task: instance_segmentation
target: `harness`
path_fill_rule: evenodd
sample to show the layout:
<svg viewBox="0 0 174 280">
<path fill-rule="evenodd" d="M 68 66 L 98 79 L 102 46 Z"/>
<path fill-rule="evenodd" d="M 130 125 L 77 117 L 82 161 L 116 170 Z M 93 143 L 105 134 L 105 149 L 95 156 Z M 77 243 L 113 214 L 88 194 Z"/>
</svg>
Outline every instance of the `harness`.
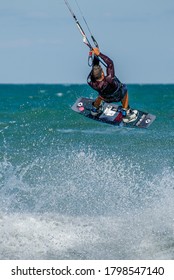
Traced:
<svg viewBox="0 0 174 280">
<path fill-rule="evenodd" d="M 117 101 L 115 102 L 120 101 L 121 97 L 123 94 L 122 90 L 124 85 L 124 84 L 121 83 L 119 79 L 115 76 L 113 79 L 117 85 L 116 91 L 115 89 L 113 92 L 113 85 L 108 84 L 108 85 L 105 86 L 99 94 L 106 100 L 104 101 L 112 102 Z"/>
</svg>

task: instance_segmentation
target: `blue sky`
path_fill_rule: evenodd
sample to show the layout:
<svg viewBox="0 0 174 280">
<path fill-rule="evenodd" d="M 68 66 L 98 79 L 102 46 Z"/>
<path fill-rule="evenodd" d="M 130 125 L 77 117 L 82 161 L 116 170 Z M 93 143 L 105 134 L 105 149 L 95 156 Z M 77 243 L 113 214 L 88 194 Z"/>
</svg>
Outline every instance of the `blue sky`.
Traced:
<svg viewBox="0 0 174 280">
<path fill-rule="evenodd" d="M 0 62 L 0 83 L 86 83 L 86 77 L 90 69 L 87 63 L 88 53 L 88 48 L 83 44 L 81 36 L 63 0 L 31 0 L 27 1 L 19 0 L 0 0 Z M 112 58 L 115 64 L 116 75 L 125 83 L 174 83 L 174 38 L 173 34 L 174 22 L 174 0 L 138 0 L 77 0 L 89 25 L 100 46 L 100 50 Z M 81 24 L 85 30 L 85 25 L 74 0 L 68 0 Z"/>
</svg>

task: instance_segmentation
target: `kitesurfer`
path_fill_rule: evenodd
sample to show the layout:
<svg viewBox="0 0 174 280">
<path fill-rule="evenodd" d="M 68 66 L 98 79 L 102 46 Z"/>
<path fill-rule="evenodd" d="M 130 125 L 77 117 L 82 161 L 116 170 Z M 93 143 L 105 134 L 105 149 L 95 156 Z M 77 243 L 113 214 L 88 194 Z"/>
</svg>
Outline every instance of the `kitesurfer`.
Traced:
<svg viewBox="0 0 174 280">
<path fill-rule="evenodd" d="M 96 116 L 102 112 L 102 100 L 108 103 L 115 102 L 121 102 L 122 104 L 121 113 L 122 111 L 123 121 L 127 123 L 133 121 L 137 118 L 138 110 L 130 110 L 129 104 L 127 86 L 119 81 L 119 80 L 115 75 L 115 71 L 113 61 L 107 56 L 100 52 L 99 48 L 93 48 L 90 54 L 94 54 L 94 57 L 92 69 L 88 76 L 87 81 L 90 86 L 100 94 L 98 96 L 93 103 L 93 106 L 91 112 L 92 116 Z M 98 57 L 104 61 L 106 65 L 106 76 L 100 64 Z"/>
</svg>

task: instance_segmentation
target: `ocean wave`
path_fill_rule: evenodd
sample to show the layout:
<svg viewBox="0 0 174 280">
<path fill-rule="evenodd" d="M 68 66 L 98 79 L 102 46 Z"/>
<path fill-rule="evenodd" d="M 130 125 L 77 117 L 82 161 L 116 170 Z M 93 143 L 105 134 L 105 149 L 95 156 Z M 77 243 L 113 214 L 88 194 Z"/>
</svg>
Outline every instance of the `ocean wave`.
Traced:
<svg viewBox="0 0 174 280">
<path fill-rule="evenodd" d="M 78 217 L 54 214 L 44 214 L 40 215 L 28 214 L 10 214 L 8 215 L 0 214 L 0 259 L 79 259 L 167 259 L 174 259 L 173 246 L 173 224 L 164 223 L 163 216 L 158 213 L 153 214 L 148 210 L 132 217 L 127 215 L 122 217 L 112 216 L 102 217 L 104 216 L 88 217 L 86 216 Z"/>
<path fill-rule="evenodd" d="M 120 156 L 102 155 L 90 150 L 86 151 L 81 149 L 66 154 L 65 151 L 61 154 L 54 156 L 39 158 L 28 164 L 15 167 L 8 159 L 4 160 L 0 167 L 1 190 L 0 205 L 0 245 L 1 259 L 173 259 L 173 237 L 174 229 L 173 208 L 174 191 L 173 187 L 174 173 L 169 167 L 165 167 L 163 171 L 149 178 L 139 165 L 127 159 L 123 161 Z"/>
</svg>

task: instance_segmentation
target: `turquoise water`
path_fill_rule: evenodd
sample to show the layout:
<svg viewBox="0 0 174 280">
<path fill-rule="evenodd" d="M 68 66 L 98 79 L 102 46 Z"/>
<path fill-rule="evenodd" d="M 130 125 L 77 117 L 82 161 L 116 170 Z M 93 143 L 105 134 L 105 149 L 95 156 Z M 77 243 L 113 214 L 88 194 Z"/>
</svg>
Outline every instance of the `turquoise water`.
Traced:
<svg viewBox="0 0 174 280">
<path fill-rule="evenodd" d="M 78 115 L 72 111 L 71 107 L 77 98 L 81 96 L 96 98 L 96 93 L 86 85 L 0 85 L 0 259 L 174 259 L 174 120 L 174 85 L 128 85 L 131 106 L 146 111 L 156 115 L 156 120 L 147 130 L 141 129 L 120 128 L 96 122 Z"/>
</svg>

